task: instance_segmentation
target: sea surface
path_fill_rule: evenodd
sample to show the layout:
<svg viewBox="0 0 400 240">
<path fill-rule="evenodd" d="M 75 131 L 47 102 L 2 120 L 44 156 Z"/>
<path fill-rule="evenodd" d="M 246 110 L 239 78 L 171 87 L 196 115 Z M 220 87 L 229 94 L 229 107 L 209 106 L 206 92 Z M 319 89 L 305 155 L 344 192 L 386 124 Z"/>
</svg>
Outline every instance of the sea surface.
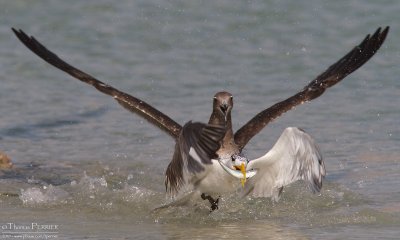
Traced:
<svg viewBox="0 0 400 240">
<path fill-rule="evenodd" d="M 400 2 L 395 0 L 373 1 L 316 1 L 262 0 L 246 1 L 229 0 L 207 1 L 160 0 L 80 1 L 44 1 L 0 0 L 0 150 L 9 156 L 14 164 L 13 169 L 0 171 L 0 240 L 24 234 L 8 232 L 28 231 L 35 224 L 26 238 L 46 239 L 399 239 L 400 233 Z M 111 98 L 42 61 L 17 40 L 10 28 L 23 29 L 68 62 L 107 83 L 149 103 L 182 124 L 190 120 L 206 122 L 211 112 L 212 98 L 217 91 L 226 90 L 234 95 L 233 126 L 237 130 L 257 113 L 277 102 L 292 96 L 376 29 L 387 25 L 391 27 L 387 40 L 377 54 L 366 64 L 337 85 L 329 89 L 319 98 L 293 109 L 271 123 L 247 145 L 245 153 L 251 159 L 261 156 L 270 149 L 287 126 L 301 127 L 315 139 L 323 153 L 327 173 L 322 191 L 313 195 L 301 181 L 285 188 L 279 203 L 267 199 L 242 199 L 233 194 L 222 197 L 219 210 L 210 213 L 207 204 L 200 202 L 194 207 L 173 207 L 158 211 L 152 210 L 167 202 L 164 186 L 164 173 L 173 153 L 174 140 L 138 116 L 125 110 Z"/>
</svg>

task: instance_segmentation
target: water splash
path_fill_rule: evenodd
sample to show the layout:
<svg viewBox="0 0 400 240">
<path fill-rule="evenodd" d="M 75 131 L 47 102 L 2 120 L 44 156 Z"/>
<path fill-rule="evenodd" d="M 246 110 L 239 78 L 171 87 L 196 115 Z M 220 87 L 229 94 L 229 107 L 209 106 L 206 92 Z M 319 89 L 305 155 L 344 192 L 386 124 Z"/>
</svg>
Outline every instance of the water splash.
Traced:
<svg viewBox="0 0 400 240">
<path fill-rule="evenodd" d="M 35 187 L 29 188 L 25 190 L 21 188 L 21 193 L 19 197 L 21 201 L 22 201 L 24 205 L 32 205 L 51 204 L 55 204 L 64 202 L 70 195 L 69 193 L 59 187 L 54 187 L 56 186 L 49 185 L 48 187 L 44 186 L 41 188 Z"/>
</svg>

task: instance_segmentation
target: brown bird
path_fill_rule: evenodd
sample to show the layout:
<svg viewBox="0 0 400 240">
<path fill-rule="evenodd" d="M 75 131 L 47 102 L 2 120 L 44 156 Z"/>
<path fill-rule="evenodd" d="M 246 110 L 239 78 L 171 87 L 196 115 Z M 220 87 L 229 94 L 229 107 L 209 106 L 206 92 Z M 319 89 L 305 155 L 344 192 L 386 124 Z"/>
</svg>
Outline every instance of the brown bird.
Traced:
<svg viewBox="0 0 400 240">
<path fill-rule="evenodd" d="M 20 41 L 33 52 L 45 61 L 79 80 L 91 85 L 101 92 L 111 96 L 126 109 L 139 115 L 168 134 L 176 140 L 175 151 L 171 162 L 167 168 L 165 183 L 167 192 L 174 196 L 182 192 L 199 195 L 205 200 L 209 200 L 213 211 L 218 207 L 218 199 L 214 198 L 225 192 L 231 192 L 237 190 L 240 185 L 236 178 L 247 178 L 240 166 L 245 165 L 248 174 L 252 176 L 245 184 L 243 194 L 258 197 L 271 197 L 278 198 L 284 186 L 300 179 L 305 180 L 313 192 L 321 190 L 325 169 L 321 154 L 313 139 L 301 129 L 295 128 L 286 128 L 270 152 L 260 158 L 249 161 L 241 155 L 242 150 L 253 137 L 257 134 L 270 122 L 295 106 L 302 104 L 318 97 L 328 88 L 334 85 L 356 70 L 369 60 L 382 45 L 389 31 L 389 27 L 382 29 L 378 28 L 374 34 L 366 36 L 363 41 L 312 81 L 299 92 L 285 100 L 277 103 L 260 112 L 237 131 L 233 133 L 231 112 L 233 105 L 233 96 L 227 92 L 218 92 L 213 99 L 213 108 L 208 124 L 189 122 L 182 126 L 144 101 L 108 85 L 67 63 L 49 50 L 33 37 L 30 37 L 21 30 L 12 29 Z"/>
</svg>

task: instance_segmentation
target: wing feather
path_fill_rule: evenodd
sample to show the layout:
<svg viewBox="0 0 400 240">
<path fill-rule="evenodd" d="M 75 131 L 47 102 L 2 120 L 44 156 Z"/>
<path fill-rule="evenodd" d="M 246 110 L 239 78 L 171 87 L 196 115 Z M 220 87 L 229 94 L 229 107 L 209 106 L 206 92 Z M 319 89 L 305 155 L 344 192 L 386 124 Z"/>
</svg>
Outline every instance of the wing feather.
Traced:
<svg viewBox="0 0 400 240">
<path fill-rule="evenodd" d="M 112 97 L 121 105 L 126 109 L 141 116 L 173 137 L 177 138 L 182 128 L 181 126 L 169 117 L 156 109 L 144 101 L 126 93 L 122 92 L 117 89 L 98 80 L 94 77 L 72 66 L 64 61 L 44 46 L 32 36 L 30 37 L 21 30 L 17 30 L 12 27 L 12 30 L 20 41 L 30 50 L 48 63 L 61 70 L 67 73 L 73 77 L 94 87 L 99 91 Z"/>
<path fill-rule="evenodd" d="M 220 147 L 220 142 L 226 132 L 226 128 L 222 126 L 206 124 L 196 122 L 192 123 L 191 121 L 184 125 L 182 130 L 177 140 L 174 153 L 173 158 L 167 169 L 165 183 L 166 189 L 170 194 L 175 195 L 183 185 L 189 182 L 193 183 L 201 179 L 204 174 L 205 166 L 212 164 L 212 159 L 217 158 L 216 152 Z"/>
<path fill-rule="evenodd" d="M 306 181 L 313 192 L 319 192 L 322 186 L 322 181 L 326 173 L 324 163 L 319 149 L 310 135 L 297 128 L 289 127 L 282 134 L 271 150 L 266 154 L 258 159 L 252 160 L 248 163 L 247 170 L 253 169 L 257 170 L 257 174 L 248 180 L 245 187 L 245 195 L 250 194 L 256 197 L 271 197 L 278 199 L 283 187 L 298 180 L 302 180 Z"/>
<path fill-rule="evenodd" d="M 390 27 L 386 27 L 382 32 L 380 27 L 376 31 L 372 36 L 367 35 L 362 42 L 338 61 L 332 65 L 325 71 L 308 84 L 302 91 L 289 98 L 274 105 L 266 109 L 259 113 L 236 132 L 234 136 L 235 142 L 241 151 L 250 140 L 250 139 L 260 132 L 268 123 L 294 107 L 309 101 L 318 97 L 328 88 L 334 85 L 356 70 L 369 60 L 374 55 L 384 42 Z"/>
</svg>

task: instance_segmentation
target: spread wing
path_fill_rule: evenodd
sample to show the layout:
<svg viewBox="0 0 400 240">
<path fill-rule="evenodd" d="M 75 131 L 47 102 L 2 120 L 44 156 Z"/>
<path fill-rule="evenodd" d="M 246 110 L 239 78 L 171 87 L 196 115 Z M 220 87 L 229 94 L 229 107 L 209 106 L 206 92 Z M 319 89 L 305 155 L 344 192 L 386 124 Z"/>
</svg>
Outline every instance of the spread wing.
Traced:
<svg viewBox="0 0 400 240">
<path fill-rule="evenodd" d="M 305 132 L 297 128 L 290 127 L 285 130 L 271 150 L 265 155 L 248 163 L 247 169 L 253 169 L 257 170 L 257 174 L 246 182 L 244 193 L 253 195 L 255 197 L 271 197 L 278 199 L 283 187 L 298 180 L 302 180 L 306 181 L 313 192 L 320 191 L 322 184 L 322 180 L 325 175 L 325 168 L 320 151 L 312 138 Z"/>
<path fill-rule="evenodd" d="M 302 91 L 287 99 L 278 103 L 259 113 L 236 132 L 234 138 L 236 143 L 242 150 L 250 140 L 250 139 L 260 132 L 268 123 L 294 107 L 316 98 L 320 96 L 328 88 L 334 85 L 356 70 L 369 60 L 377 51 L 383 43 L 389 31 L 389 27 L 386 27 L 382 32 L 380 27 L 376 31 L 372 36 L 367 35 L 364 40 L 347 54 L 308 84 Z"/>
<path fill-rule="evenodd" d="M 193 123 L 190 121 L 184 125 L 182 130 L 177 140 L 174 153 L 173 158 L 167 169 L 165 183 L 166 188 L 169 193 L 176 194 L 183 185 L 187 182 L 189 177 L 188 174 L 195 179 L 197 174 L 199 179 L 201 174 L 205 169 L 205 165 L 212 164 L 211 160 L 218 157 L 216 152 L 220 147 L 220 142 L 226 132 L 226 128 L 222 126 L 206 124 L 197 122 Z"/>
<path fill-rule="evenodd" d="M 172 119 L 145 102 L 137 98 L 112 87 L 98 80 L 92 76 L 72 66 L 64 61 L 44 46 L 32 36 L 30 37 L 21 30 L 12 29 L 13 31 L 18 38 L 24 45 L 41 58 L 48 63 L 72 76 L 77 79 L 90 85 L 91 85 L 101 92 L 111 96 L 121 105 L 128 110 L 141 116 L 150 122 L 166 132 L 173 137 L 177 138 L 182 127 Z"/>
</svg>

